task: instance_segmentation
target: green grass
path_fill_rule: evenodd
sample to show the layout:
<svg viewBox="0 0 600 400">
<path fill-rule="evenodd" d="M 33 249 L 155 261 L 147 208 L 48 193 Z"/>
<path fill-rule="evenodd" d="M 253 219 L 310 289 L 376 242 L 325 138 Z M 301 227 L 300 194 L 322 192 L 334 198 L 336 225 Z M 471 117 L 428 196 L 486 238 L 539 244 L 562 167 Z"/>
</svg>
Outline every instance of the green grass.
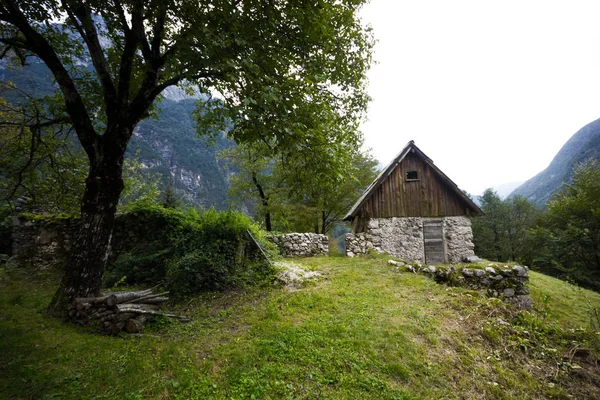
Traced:
<svg viewBox="0 0 600 400">
<path fill-rule="evenodd" d="M 536 309 L 530 312 L 516 312 L 495 299 L 481 298 L 477 292 L 439 285 L 420 275 L 396 272 L 383 258 L 349 258 L 331 257 L 291 261 L 322 273 L 322 279 L 292 292 L 285 288 L 255 289 L 224 293 L 209 293 L 177 306 L 177 312 L 192 316 L 192 322 L 185 324 L 158 321 L 142 335 L 105 336 L 46 317 L 43 312 L 57 283 L 57 276 L 50 273 L 33 275 L 23 271 L 0 272 L 0 398 L 15 399 L 269 399 L 448 399 L 600 398 L 598 368 L 594 365 L 599 353 L 599 335 L 589 329 L 589 304 L 600 305 L 600 295 L 536 273 L 531 273 L 531 287 Z"/>
</svg>

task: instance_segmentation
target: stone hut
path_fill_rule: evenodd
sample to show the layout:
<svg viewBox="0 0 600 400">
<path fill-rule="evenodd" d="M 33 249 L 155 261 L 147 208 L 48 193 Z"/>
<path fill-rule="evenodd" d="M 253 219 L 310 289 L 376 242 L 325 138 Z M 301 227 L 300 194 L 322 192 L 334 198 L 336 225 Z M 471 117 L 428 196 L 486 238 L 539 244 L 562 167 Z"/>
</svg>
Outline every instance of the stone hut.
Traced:
<svg viewBox="0 0 600 400">
<path fill-rule="evenodd" d="M 430 264 L 453 263 L 474 255 L 470 217 L 484 214 L 482 210 L 451 181 L 411 140 L 407 145 L 379 175 L 356 202 L 344 219 L 352 223 L 352 234 L 347 234 L 345 240 L 347 256 L 364 253 L 372 249 L 412 262 Z"/>
</svg>

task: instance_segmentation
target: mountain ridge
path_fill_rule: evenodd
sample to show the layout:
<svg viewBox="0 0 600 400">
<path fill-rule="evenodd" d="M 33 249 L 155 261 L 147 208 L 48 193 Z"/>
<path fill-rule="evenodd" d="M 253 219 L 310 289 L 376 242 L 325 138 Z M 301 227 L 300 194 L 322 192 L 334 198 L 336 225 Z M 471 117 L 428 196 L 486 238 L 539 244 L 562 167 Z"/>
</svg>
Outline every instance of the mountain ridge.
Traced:
<svg viewBox="0 0 600 400">
<path fill-rule="evenodd" d="M 176 194 L 188 204 L 197 205 L 207 208 L 227 209 L 229 203 L 227 177 L 217 156 L 218 151 L 234 145 L 224 132 L 220 132 L 214 140 L 198 137 L 193 116 L 197 100 L 203 96 L 199 93 L 191 97 L 177 87 L 170 87 L 162 93 L 162 99 L 156 104 L 157 118 L 149 118 L 142 121 L 135 128 L 126 152 L 126 158 L 136 157 L 149 174 L 160 174 L 160 189 L 164 190 L 168 185 L 172 185 Z M 0 79 L 5 82 L 11 82 L 20 90 L 34 97 L 41 97 L 52 93 L 56 88 L 52 75 L 45 65 L 38 60 L 34 60 L 24 67 L 13 68 L 0 63 Z M 16 103 L 25 100 L 9 88 L 3 91 L 0 95 L 8 101 Z"/>
<path fill-rule="evenodd" d="M 510 193 L 509 197 L 520 195 L 526 198 L 530 201 L 538 205 L 543 206 L 562 185 L 571 181 L 576 166 L 591 159 L 600 160 L 600 118 L 587 124 L 576 132 L 562 147 L 552 160 L 548 167 L 518 187 Z"/>
</svg>

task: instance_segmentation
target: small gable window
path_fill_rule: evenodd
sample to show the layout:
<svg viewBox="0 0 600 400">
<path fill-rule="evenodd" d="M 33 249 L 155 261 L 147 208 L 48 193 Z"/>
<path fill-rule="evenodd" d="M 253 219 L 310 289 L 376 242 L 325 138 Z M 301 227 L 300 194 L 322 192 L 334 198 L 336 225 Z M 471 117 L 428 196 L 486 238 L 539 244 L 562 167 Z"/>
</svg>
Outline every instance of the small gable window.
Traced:
<svg viewBox="0 0 600 400">
<path fill-rule="evenodd" d="M 406 174 L 406 181 L 415 181 L 419 179 L 417 171 L 408 171 Z"/>
</svg>

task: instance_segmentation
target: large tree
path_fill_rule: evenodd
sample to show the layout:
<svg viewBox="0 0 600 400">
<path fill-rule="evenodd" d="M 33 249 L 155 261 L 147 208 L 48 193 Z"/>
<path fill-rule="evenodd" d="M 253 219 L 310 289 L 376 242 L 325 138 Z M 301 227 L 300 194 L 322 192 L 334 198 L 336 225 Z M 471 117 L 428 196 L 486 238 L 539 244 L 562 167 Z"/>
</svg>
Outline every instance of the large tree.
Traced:
<svg viewBox="0 0 600 400">
<path fill-rule="evenodd" d="M 204 1 L 172 0 L 28 0 L 0 0 L 0 55 L 24 62 L 30 55 L 39 58 L 50 70 L 62 95 L 62 108 L 54 107 L 57 113 L 62 110 L 72 125 L 90 163 L 81 208 L 81 228 L 60 286 L 49 309 L 54 312 L 62 311 L 73 297 L 94 296 L 99 293 L 117 206 L 123 186 L 122 171 L 124 153 L 136 123 L 148 116 L 155 100 L 168 86 L 177 85 L 219 95 L 225 107 L 213 107 L 214 112 L 202 113 L 200 128 L 233 120 L 236 127 L 232 134 L 240 142 L 273 141 L 278 148 L 291 148 L 308 143 L 315 128 L 314 110 L 329 109 L 341 118 L 356 120 L 364 112 L 368 98 L 365 92 L 365 74 L 371 60 L 372 38 L 357 18 L 357 10 L 364 0 L 273 0 L 208 0 Z"/>
<path fill-rule="evenodd" d="M 341 219 L 366 187 L 377 176 L 377 161 L 367 152 L 359 151 L 355 142 L 346 139 L 335 142 L 336 135 L 328 134 L 327 144 L 310 146 L 305 152 L 301 149 L 285 154 L 275 154 L 263 143 L 236 146 L 222 151 L 221 156 L 231 168 L 229 193 L 238 206 L 250 204 L 253 208 L 255 216 L 263 222 L 266 230 L 293 231 L 312 231 L 325 234 Z M 356 130 L 352 135 L 356 140 L 360 140 L 360 133 Z"/>
</svg>

